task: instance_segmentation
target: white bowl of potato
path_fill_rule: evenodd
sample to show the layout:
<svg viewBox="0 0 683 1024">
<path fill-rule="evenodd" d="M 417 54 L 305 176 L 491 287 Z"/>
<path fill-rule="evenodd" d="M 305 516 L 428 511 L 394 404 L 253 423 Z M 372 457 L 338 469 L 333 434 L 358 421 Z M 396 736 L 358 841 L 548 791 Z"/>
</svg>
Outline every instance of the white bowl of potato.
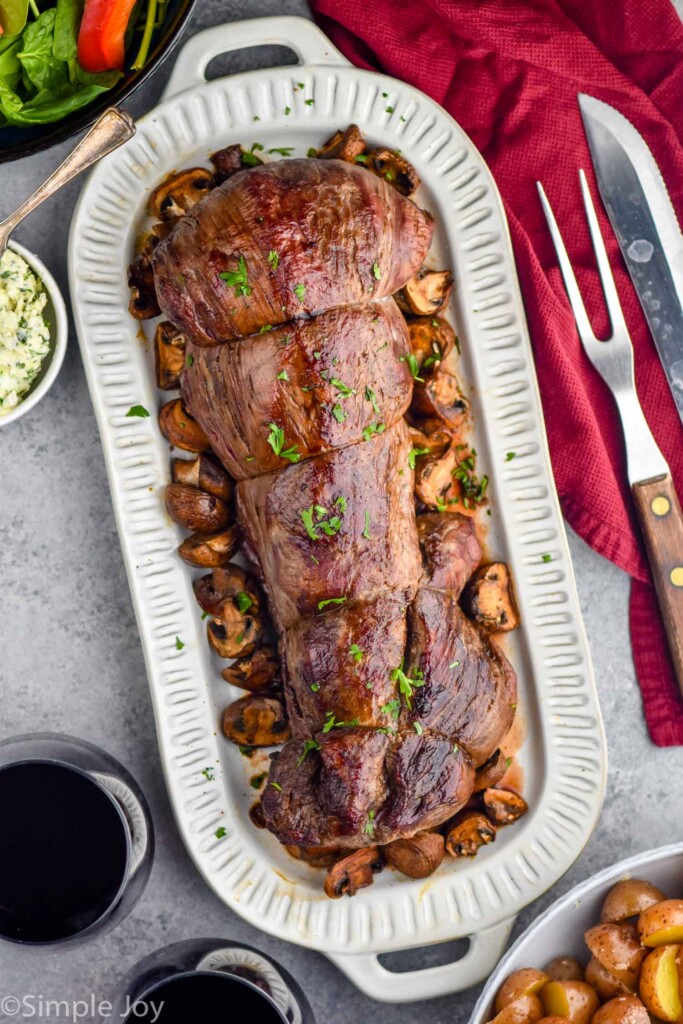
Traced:
<svg viewBox="0 0 683 1024">
<path fill-rule="evenodd" d="M 618 863 L 571 890 L 540 916 L 513 945 L 489 979 L 474 1010 L 470 1024 L 650 1024 L 650 1020 L 674 1023 L 683 1020 L 683 842 L 647 852 Z"/>
</svg>

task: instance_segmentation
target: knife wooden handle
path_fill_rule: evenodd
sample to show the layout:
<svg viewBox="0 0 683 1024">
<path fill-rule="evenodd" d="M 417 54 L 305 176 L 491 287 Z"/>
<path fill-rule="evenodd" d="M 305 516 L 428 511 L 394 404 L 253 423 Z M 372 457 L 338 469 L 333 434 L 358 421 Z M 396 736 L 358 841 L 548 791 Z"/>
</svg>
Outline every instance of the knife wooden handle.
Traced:
<svg viewBox="0 0 683 1024">
<path fill-rule="evenodd" d="M 667 638 L 675 676 L 681 693 L 683 696 L 683 515 L 671 478 L 669 474 L 659 478 L 635 484 L 632 488 L 638 517 L 643 533 Z"/>
</svg>

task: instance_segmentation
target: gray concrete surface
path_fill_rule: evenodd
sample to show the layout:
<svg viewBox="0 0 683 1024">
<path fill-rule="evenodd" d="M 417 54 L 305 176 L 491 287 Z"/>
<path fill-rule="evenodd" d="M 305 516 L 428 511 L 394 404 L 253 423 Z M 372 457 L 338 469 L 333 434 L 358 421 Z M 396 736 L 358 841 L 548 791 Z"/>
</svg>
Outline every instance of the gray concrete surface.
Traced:
<svg viewBox="0 0 683 1024">
<path fill-rule="evenodd" d="M 9 994 L 71 1000 L 103 996 L 129 967 L 158 946 L 183 938 L 214 933 L 257 944 L 285 964 L 302 981 L 321 1023 L 344 1024 L 380 1019 L 387 1024 L 429 1019 L 432 1024 L 465 1024 L 477 991 L 414 1005 L 384 1006 L 365 998 L 321 955 L 276 941 L 244 923 L 220 903 L 195 871 L 176 831 L 162 780 L 144 666 L 111 508 L 100 443 L 76 343 L 72 336 L 64 368 L 49 396 L 25 418 L 0 433 L 0 736 L 44 728 L 71 732 L 104 746 L 127 765 L 142 785 L 152 805 L 158 841 L 156 862 L 146 893 L 130 917 L 114 932 L 68 952 L 31 954 L 5 945 L 0 950 L 0 997 Z M 628 854 L 681 838 L 683 749 L 657 750 L 648 740 L 632 665 L 627 628 L 628 579 L 572 536 L 570 540 L 608 735 L 610 762 L 607 798 L 600 825 L 581 858 L 555 888 L 518 918 L 517 933 L 574 883 Z M 66 292 L 66 247 L 71 213 L 80 185 L 75 183 L 23 225 L 16 237 L 42 256 Z M 10 211 L 66 155 L 67 146 L 0 169 L 0 215 Z M 300 0 L 200 0 L 190 31 L 224 20 L 276 13 L 306 13 Z M 162 71 L 130 105 L 136 114 L 152 106 L 166 78 Z M 263 52 L 252 51 L 230 58 L 230 69 L 263 63 Z M 439 962 L 439 948 L 411 953 L 411 967 Z M 1 1021 L 23 1019 L 0 1013 Z"/>
</svg>

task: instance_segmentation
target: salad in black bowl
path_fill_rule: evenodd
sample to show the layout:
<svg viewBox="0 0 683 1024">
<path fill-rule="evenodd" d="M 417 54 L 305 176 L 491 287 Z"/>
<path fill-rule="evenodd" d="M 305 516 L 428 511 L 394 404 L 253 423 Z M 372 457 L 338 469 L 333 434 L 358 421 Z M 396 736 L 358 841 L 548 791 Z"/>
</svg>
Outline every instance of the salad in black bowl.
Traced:
<svg viewBox="0 0 683 1024">
<path fill-rule="evenodd" d="M 15 159 L 62 141 L 89 125 L 106 106 L 118 103 L 131 93 L 171 50 L 190 14 L 196 0 L 0 0 L 0 162 Z"/>
</svg>

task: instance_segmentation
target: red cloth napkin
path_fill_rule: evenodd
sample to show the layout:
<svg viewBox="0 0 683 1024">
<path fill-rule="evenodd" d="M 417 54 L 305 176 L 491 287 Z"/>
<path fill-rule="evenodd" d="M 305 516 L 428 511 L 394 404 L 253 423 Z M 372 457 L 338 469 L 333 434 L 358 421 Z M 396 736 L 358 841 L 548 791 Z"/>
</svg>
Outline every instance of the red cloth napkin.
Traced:
<svg viewBox="0 0 683 1024">
<path fill-rule="evenodd" d="M 621 429 L 612 397 L 582 351 L 535 187 L 537 178 L 543 182 L 565 239 L 597 335 L 606 336 L 608 323 L 581 202 L 577 171 L 583 166 L 598 197 L 576 97 L 579 90 L 604 100 L 623 112 L 647 139 L 666 181 L 680 217 L 683 206 L 683 26 L 670 0 L 377 0 L 309 0 L 324 30 L 353 63 L 405 80 L 434 98 L 452 114 L 483 154 L 494 175 L 506 207 L 534 350 L 556 482 L 566 520 L 589 544 L 632 576 L 630 619 L 634 658 L 650 734 L 657 745 L 683 744 L 683 705 L 673 678 L 660 617 L 629 494 Z M 683 431 L 646 323 L 605 214 L 600 206 L 602 226 L 635 351 L 637 388 L 648 422 L 671 467 L 679 494 L 683 496 Z"/>
</svg>

